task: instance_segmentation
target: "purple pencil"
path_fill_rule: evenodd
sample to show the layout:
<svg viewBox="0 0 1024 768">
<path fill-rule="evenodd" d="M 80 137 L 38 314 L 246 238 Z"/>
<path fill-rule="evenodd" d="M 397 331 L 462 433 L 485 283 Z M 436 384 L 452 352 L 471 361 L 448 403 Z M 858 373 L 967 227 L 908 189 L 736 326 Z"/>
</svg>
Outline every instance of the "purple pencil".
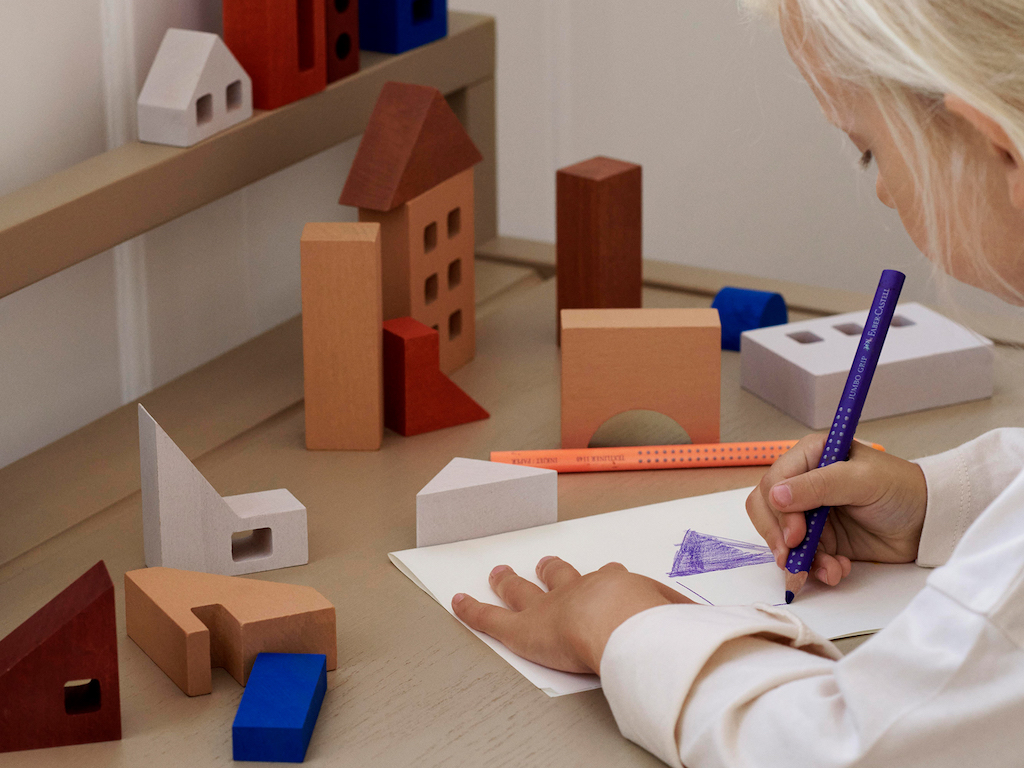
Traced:
<svg viewBox="0 0 1024 768">
<path fill-rule="evenodd" d="M 903 273 L 893 270 L 883 270 L 846 384 L 818 468 L 847 459 L 854 435 L 905 278 Z M 801 544 L 790 551 L 786 566 L 786 603 L 790 604 L 805 583 L 829 513 L 830 507 L 820 507 L 805 513 L 807 532 Z"/>
</svg>

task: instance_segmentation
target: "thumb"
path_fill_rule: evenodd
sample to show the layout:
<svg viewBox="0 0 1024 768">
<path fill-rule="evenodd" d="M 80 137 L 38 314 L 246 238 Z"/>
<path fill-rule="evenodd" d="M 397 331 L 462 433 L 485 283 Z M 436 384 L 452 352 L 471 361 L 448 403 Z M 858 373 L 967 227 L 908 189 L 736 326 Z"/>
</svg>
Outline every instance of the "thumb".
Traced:
<svg viewBox="0 0 1024 768">
<path fill-rule="evenodd" d="M 861 470 L 860 465 L 849 461 L 841 461 L 823 468 L 816 468 L 805 473 L 791 477 L 774 485 L 770 492 L 771 504 L 780 512 L 787 513 L 807 511 L 823 506 L 862 505 L 870 503 L 872 496 L 870 481 Z"/>
</svg>

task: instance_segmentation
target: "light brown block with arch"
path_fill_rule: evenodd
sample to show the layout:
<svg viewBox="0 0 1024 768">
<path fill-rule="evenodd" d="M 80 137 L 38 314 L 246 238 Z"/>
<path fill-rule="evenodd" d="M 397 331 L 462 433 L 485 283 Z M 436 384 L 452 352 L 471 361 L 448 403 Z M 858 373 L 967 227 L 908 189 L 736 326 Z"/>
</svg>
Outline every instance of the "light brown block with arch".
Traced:
<svg viewBox="0 0 1024 768">
<path fill-rule="evenodd" d="M 563 448 L 586 448 L 596 431 L 610 418 L 631 410 L 651 410 L 675 420 L 688 434 L 693 443 L 719 442 L 720 418 L 721 332 L 717 310 L 708 309 L 562 309 L 561 443 Z"/>
</svg>

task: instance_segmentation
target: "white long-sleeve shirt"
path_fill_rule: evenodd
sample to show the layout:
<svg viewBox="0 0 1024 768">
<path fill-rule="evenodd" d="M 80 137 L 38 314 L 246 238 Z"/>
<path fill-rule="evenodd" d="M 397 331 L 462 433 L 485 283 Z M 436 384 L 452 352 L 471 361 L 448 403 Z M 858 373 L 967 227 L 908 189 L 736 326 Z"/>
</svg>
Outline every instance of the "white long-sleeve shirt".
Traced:
<svg viewBox="0 0 1024 768">
<path fill-rule="evenodd" d="M 762 607 L 720 608 L 679 604 L 651 609 L 629 619 L 612 633 L 601 661 L 602 686 L 622 733 L 670 765 L 835 768 L 841 766 L 1024 767 L 1024 428 L 992 431 L 954 450 L 920 460 L 928 488 L 927 510 L 917 564 L 934 568 L 925 588 L 887 628 L 845 657 L 785 609 Z"/>
</svg>

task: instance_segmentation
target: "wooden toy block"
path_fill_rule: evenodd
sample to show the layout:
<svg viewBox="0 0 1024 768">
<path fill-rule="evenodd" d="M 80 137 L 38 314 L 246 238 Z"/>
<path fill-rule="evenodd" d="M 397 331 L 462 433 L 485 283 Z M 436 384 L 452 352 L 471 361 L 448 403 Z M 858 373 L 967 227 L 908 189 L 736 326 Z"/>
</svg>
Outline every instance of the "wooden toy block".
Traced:
<svg viewBox="0 0 1024 768">
<path fill-rule="evenodd" d="M 613 417 L 630 410 L 649 410 L 668 416 L 685 429 L 692 443 L 713 443 L 719 440 L 721 357 L 721 333 L 717 311 L 710 309 L 596 309 L 588 310 L 562 310 L 561 421 L 562 448 L 586 448 L 599 427 Z"/>
<path fill-rule="evenodd" d="M 251 117 L 253 109 L 252 81 L 221 39 L 210 33 L 172 28 L 167 30 L 137 102 L 139 141 L 187 147 Z"/>
<path fill-rule="evenodd" d="M 381 269 L 381 232 L 378 224 L 340 223 L 310 223 L 305 226 L 301 240 L 301 271 L 306 445 L 309 450 L 379 450 L 383 429 Z"/>
<path fill-rule="evenodd" d="M 558 170 L 556 180 L 557 213 L 556 220 L 556 238 L 558 310 L 573 308 L 639 308 L 641 304 L 642 276 L 642 166 L 604 157 L 595 158 Z"/>
<path fill-rule="evenodd" d="M 370 0 L 363 3 L 360 16 L 360 32 L 362 49 L 395 54 L 404 52 L 447 36 L 447 0 Z"/>
<path fill-rule="evenodd" d="M 722 349 L 733 351 L 740 351 L 740 336 L 744 331 L 784 324 L 788 322 L 788 310 L 783 297 L 777 293 L 730 287 L 724 287 L 716 295 L 712 303 L 712 308 L 718 310 L 722 329 Z"/>
<path fill-rule="evenodd" d="M 320 654 L 298 654 L 260 653 L 255 661 L 232 726 L 233 760 L 240 761 L 303 762 L 326 692 L 326 657 Z"/>
<path fill-rule="evenodd" d="M 384 322 L 383 329 L 385 426 L 404 436 L 410 436 L 488 418 L 489 414 L 439 370 L 438 332 L 411 318 L 400 318 Z"/>
<path fill-rule="evenodd" d="M 138 406 L 143 510 L 144 551 L 147 566 L 163 566 L 228 575 L 236 575 L 306 564 L 308 560 L 306 508 L 289 492 L 283 489 L 244 494 L 222 498 L 145 409 Z"/>
<path fill-rule="evenodd" d="M 918 303 L 900 303 L 896 309 L 860 420 L 864 421 L 993 396 L 993 343 Z M 796 322 L 742 333 L 741 340 L 741 385 L 814 430 L 831 425 L 868 312 L 862 311 Z"/>
<path fill-rule="evenodd" d="M 382 284 L 384 320 L 409 316 L 439 330 L 440 338 L 441 371 L 449 374 L 473 358 L 475 351 L 474 221 L 473 166 L 483 158 L 438 89 L 399 83 L 387 83 L 381 92 L 342 193 L 339 203 L 358 207 L 360 221 L 380 223 L 382 230 Z"/>
<path fill-rule="evenodd" d="M 222 667 L 241 685 L 245 685 L 257 655 L 262 652 L 325 654 L 327 669 L 334 670 L 337 664 L 335 608 L 315 588 L 159 567 L 128 571 L 125 575 L 125 603 L 127 634 L 186 695 L 193 696 L 211 693 L 211 667 Z"/>
<path fill-rule="evenodd" d="M 359 0 L 325 0 L 326 19 L 325 26 L 326 44 L 327 82 L 331 83 L 359 71 L 360 66 L 359 9 Z"/>
<path fill-rule="evenodd" d="M 104 562 L 100 561 L 23 623 L 0 642 L 0 752 L 5 752 L 121 739 L 121 727 L 117 643 L 113 586 Z"/>
<path fill-rule="evenodd" d="M 222 0 L 222 12 L 225 43 L 252 78 L 254 106 L 258 109 L 274 109 L 323 90 L 327 82 L 327 63 L 325 25 L 326 17 L 325 0 L 296 0 L 292 2 L 277 0 Z"/>
<path fill-rule="evenodd" d="M 462 458 L 455 458 L 417 494 L 417 547 L 428 546 L 481 537 L 557 522 L 557 471 Z"/>
</svg>

